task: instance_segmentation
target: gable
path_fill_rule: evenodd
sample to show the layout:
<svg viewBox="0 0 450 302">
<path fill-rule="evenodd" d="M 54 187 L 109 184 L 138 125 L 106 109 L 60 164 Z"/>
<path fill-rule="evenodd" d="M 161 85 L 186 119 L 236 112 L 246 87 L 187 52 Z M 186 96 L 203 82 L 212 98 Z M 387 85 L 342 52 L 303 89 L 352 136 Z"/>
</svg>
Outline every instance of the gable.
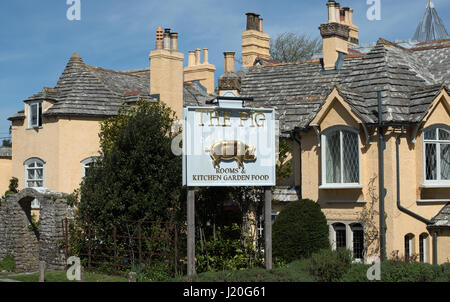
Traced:
<svg viewBox="0 0 450 302">
<path fill-rule="evenodd" d="M 433 102 L 424 119 L 425 122 L 424 127 L 430 126 L 434 124 L 443 124 L 450 125 L 450 98 L 444 89 L 436 98 Z"/>
</svg>

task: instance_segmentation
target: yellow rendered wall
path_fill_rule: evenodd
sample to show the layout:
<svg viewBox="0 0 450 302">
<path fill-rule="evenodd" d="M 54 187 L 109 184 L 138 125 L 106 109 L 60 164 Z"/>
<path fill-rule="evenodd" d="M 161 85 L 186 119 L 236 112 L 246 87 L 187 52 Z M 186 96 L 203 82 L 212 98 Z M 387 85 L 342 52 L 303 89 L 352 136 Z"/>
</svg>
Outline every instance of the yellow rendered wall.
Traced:
<svg viewBox="0 0 450 302">
<path fill-rule="evenodd" d="M 57 192 L 71 193 L 74 189 L 78 188 L 81 181 L 82 168 L 81 161 L 89 157 L 99 155 L 99 139 L 98 135 L 100 128 L 100 120 L 92 118 L 57 118 L 53 117 L 44 119 L 43 127 L 39 129 L 27 129 L 24 125 L 24 121 L 14 121 L 12 127 L 13 146 L 14 150 L 13 153 L 12 174 L 19 179 L 19 189 L 25 188 L 25 170 L 24 163 L 28 158 L 37 157 L 41 159 L 45 162 L 44 176 L 44 186 L 52 191 Z"/>
<path fill-rule="evenodd" d="M 345 107 L 335 100 L 320 119 L 319 126 L 321 131 L 336 125 L 344 125 L 359 129 L 360 136 L 361 166 L 361 180 L 362 189 L 318 189 L 321 182 L 321 149 L 318 145 L 318 138 L 316 132 L 311 128 L 307 131 L 301 133 L 302 149 L 301 153 L 302 165 L 302 181 L 301 185 L 302 197 L 317 200 L 329 221 L 357 221 L 364 207 L 369 207 L 373 202 L 375 211 L 379 210 L 378 187 L 378 136 L 376 131 L 371 134 L 371 144 L 367 145 L 365 133 Z M 427 231 L 426 224 L 400 211 L 397 206 L 396 161 L 396 147 L 395 142 L 398 131 L 393 133 L 392 129 L 388 129 L 385 135 L 386 148 L 384 152 L 384 176 L 387 193 L 385 197 L 385 211 L 387 215 L 386 247 L 388 257 L 395 251 L 399 251 L 399 255 L 404 256 L 404 236 L 410 233 L 414 235 L 413 245 L 413 253 L 419 254 L 419 236 L 423 233 L 429 234 L 427 263 L 432 261 L 432 234 Z M 407 137 L 402 137 L 400 143 L 400 200 L 402 206 L 428 219 L 432 219 L 443 207 L 446 203 L 417 203 L 426 190 L 427 199 L 450 197 L 450 188 L 431 189 L 421 189 L 420 186 L 423 182 L 422 135 L 422 131 L 418 131 L 416 144 L 411 143 L 410 137 L 412 129 L 407 128 Z M 435 124 L 450 124 L 450 115 L 447 107 L 440 103 L 428 118 L 425 127 Z M 367 203 L 337 203 L 325 202 L 329 200 L 363 200 Z M 444 249 L 439 256 L 439 262 L 445 261 L 445 257 L 450 257 L 450 248 Z M 377 213 L 373 216 L 375 224 L 379 227 L 379 217 Z M 443 245 L 448 244 L 449 238 L 439 237 Z M 369 183 L 373 180 L 371 189 L 374 194 L 369 194 Z"/>
<path fill-rule="evenodd" d="M 0 157 L 0 197 L 8 190 L 9 184 L 9 180 L 11 179 L 12 175 L 12 159 L 7 157 Z"/>
</svg>

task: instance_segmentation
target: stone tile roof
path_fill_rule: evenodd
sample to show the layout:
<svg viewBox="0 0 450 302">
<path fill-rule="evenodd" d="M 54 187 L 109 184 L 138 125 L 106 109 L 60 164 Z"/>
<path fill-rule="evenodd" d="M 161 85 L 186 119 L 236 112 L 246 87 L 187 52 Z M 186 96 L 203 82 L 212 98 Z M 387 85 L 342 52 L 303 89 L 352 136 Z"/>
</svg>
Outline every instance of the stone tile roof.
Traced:
<svg viewBox="0 0 450 302">
<path fill-rule="evenodd" d="M 443 207 L 439 213 L 432 219 L 433 224 L 428 227 L 450 227 L 450 203 L 447 204 L 447 205 Z"/>
<path fill-rule="evenodd" d="M 149 69 L 132 70 L 125 72 L 110 70 L 86 65 L 78 54 L 74 54 L 70 59 L 58 81 L 54 88 L 45 88 L 40 92 L 28 98 L 25 102 L 36 100 L 51 100 L 55 102 L 48 110 L 43 113 L 44 116 L 66 115 L 77 116 L 97 116 L 106 117 L 116 115 L 118 110 L 123 103 L 130 103 L 135 102 L 140 98 L 144 98 L 150 101 L 156 101 L 160 96 L 149 94 L 150 88 L 150 74 Z M 197 87 L 184 86 L 184 104 L 204 104 L 205 100 L 210 98 L 210 96 Z M 23 110 L 9 118 L 11 120 L 24 118 Z"/>
<path fill-rule="evenodd" d="M 12 148 L 10 147 L 0 147 L 0 157 L 11 157 L 12 155 Z"/>
<path fill-rule="evenodd" d="M 298 63 L 276 64 L 252 67 L 242 76 L 241 91 L 242 97 L 254 97 L 254 105 L 265 106 L 272 106 L 278 109 L 282 131 L 288 131 L 296 127 L 307 127 L 333 88 L 338 87 L 340 93 L 350 105 L 366 123 L 377 123 L 377 88 L 381 87 L 383 107 L 383 120 L 389 122 L 416 122 L 425 115 L 433 99 L 450 80 L 450 44 L 445 41 L 439 41 L 433 44 L 417 44 L 415 49 L 408 49 L 380 38 L 376 45 L 366 54 L 356 52 L 347 56 L 342 67 L 336 74 L 321 74 L 322 66 L 319 59 Z"/>
</svg>

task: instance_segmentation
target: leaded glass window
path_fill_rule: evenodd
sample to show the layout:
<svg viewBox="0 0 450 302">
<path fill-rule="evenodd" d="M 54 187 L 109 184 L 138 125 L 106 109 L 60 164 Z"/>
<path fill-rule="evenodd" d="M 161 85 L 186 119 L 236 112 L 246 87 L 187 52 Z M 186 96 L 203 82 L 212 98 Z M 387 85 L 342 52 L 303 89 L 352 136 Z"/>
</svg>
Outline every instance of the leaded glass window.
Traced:
<svg viewBox="0 0 450 302">
<path fill-rule="evenodd" d="M 363 259 L 364 257 L 364 231 L 362 225 L 358 224 L 354 224 L 356 225 L 352 225 L 353 239 L 353 255 L 355 259 Z"/>
<path fill-rule="evenodd" d="M 353 131 L 342 129 L 325 132 L 323 141 L 324 153 L 323 169 L 325 176 L 323 181 L 327 184 L 359 184 L 360 179 L 359 134 Z"/>
<path fill-rule="evenodd" d="M 437 127 L 424 132 L 424 176 L 426 182 L 450 182 L 450 131 Z"/>
<path fill-rule="evenodd" d="M 336 249 L 341 248 L 346 248 L 346 227 L 345 225 L 341 223 L 338 223 L 333 225 L 335 233 L 335 235 Z"/>
</svg>

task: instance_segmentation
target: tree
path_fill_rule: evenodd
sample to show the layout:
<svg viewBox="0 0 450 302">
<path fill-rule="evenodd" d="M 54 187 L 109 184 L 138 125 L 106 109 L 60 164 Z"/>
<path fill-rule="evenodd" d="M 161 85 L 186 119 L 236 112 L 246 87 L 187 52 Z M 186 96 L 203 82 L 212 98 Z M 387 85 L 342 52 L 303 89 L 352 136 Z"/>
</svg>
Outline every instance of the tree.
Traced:
<svg viewBox="0 0 450 302">
<path fill-rule="evenodd" d="M 298 34 L 290 32 L 286 32 L 278 35 L 275 39 L 271 41 L 270 49 L 270 53 L 271 59 L 280 62 L 284 63 L 291 62 L 298 62 L 311 59 L 315 53 L 322 51 L 322 44 L 321 39 L 317 38 L 316 39 L 312 39 L 307 36 L 303 34 Z"/>
<path fill-rule="evenodd" d="M 111 118 L 102 123 L 100 137 L 103 157 L 89 169 L 81 185 L 79 212 L 79 218 L 85 221 L 91 220 L 100 228 L 106 230 L 111 229 L 113 225 L 119 226 L 126 221 L 149 220 L 158 220 L 167 221 L 173 218 L 175 210 L 179 208 L 178 202 L 181 190 L 181 158 L 175 156 L 171 150 L 171 141 L 175 134 L 170 131 L 174 121 L 174 112 L 164 104 L 159 102 L 153 104 L 141 99 L 135 107 L 123 107 L 119 112 L 118 116 Z"/>
<path fill-rule="evenodd" d="M 7 139 L 4 139 L 2 142 L 2 147 L 12 147 L 12 143 L 11 140 Z"/>
</svg>

